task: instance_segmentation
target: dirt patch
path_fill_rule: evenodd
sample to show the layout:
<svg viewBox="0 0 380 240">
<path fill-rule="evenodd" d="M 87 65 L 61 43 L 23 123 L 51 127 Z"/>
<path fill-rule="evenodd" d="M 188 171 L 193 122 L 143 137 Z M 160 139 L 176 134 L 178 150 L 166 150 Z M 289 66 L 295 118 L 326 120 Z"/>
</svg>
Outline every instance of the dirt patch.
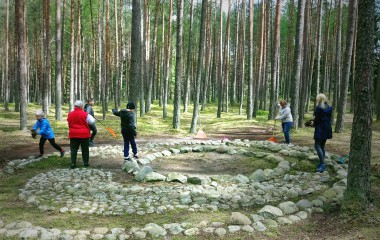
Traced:
<svg viewBox="0 0 380 240">
<path fill-rule="evenodd" d="M 188 176 L 201 175 L 208 176 L 224 174 L 228 174 L 232 175 L 243 174 L 247 175 L 252 173 L 255 169 L 252 168 L 249 163 L 251 161 L 248 157 L 237 155 L 221 154 L 213 152 L 207 152 L 205 153 L 190 153 L 174 155 L 167 157 L 161 158 L 153 161 L 150 165 L 155 171 L 166 175 L 171 172 L 176 172 L 181 173 Z"/>
</svg>

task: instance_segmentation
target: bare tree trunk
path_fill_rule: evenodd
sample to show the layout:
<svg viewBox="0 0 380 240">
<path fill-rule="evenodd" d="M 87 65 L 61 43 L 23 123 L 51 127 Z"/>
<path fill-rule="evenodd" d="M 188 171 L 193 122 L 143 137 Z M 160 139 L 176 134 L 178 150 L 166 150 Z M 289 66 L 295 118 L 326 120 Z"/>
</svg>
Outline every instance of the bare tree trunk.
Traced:
<svg viewBox="0 0 380 240">
<path fill-rule="evenodd" d="M 223 44 L 223 15 L 222 4 L 222 0 L 220 0 L 220 6 L 219 4 L 220 9 L 219 14 L 219 41 L 218 45 L 219 49 L 218 48 L 219 56 L 218 63 L 219 75 L 217 79 L 218 79 L 218 103 L 217 118 L 221 118 L 222 107 L 223 101 L 223 72 L 222 68 L 223 64 L 223 54 L 222 50 Z"/>
<path fill-rule="evenodd" d="M 9 76 L 9 39 L 10 41 L 9 32 L 9 0 L 7 0 L 6 3 L 6 37 L 5 59 L 5 64 L 4 89 L 4 103 L 5 111 L 9 111 L 9 100 L 10 90 L 9 86 L 10 81 Z"/>
<path fill-rule="evenodd" d="M 229 88 L 230 68 L 230 32 L 231 12 L 231 5 L 230 0 L 228 0 L 228 10 L 227 14 L 226 31 L 225 37 L 224 54 L 224 72 L 225 70 L 224 77 L 224 84 L 225 88 L 224 93 L 224 100 L 223 109 L 227 114 L 229 111 Z"/>
<path fill-rule="evenodd" d="M 199 39 L 198 59 L 197 66 L 197 72 L 195 94 L 193 113 L 192 121 L 191 123 L 190 130 L 191 134 L 196 132 L 196 127 L 198 118 L 199 110 L 200 88 L 200 84 L 202 73 L 202 67 L 203 49 L 205 30 L 205 20 L 207 9 L 207 0 L 202 0 L 202 8 L 201 19 L 200 23 L 201 23 Z"/>
<path fill-rule="evenodd" d="M 61 2 L 60 0 L 56 0 L 56 63 L 55 70 L 56 86 L 55 107 L 55 119 L 61 121 L 62 121 L 62 90 L 61 86 L 62 78 L 62 51 L 61 46 L 62 48 L 61 27 Z"/>
<path fill-rule="evenodd" d="M 75 47 L 74 43 L 75 37 L 75 31 L 74 16 L 75 4 L 75 0 L 71 0 L 71 39 L 70 44 L 71 48 L 71 52 L 70 57 L 71 55 L 70 62 L 70 104 L 69 109 L 71 112 L 74 108 L 74 104 L 75 98 L 74 93 L 75 73 L 75 64 L 74 60 L 75 52 Z"/>
<path fill-rule="evenodd" d="M 192 62 L 191 63 L 192 57 L 192 35 L 194 34 L 189 34 L 188 41 L 187 57 L 186 66 L 186 73 L 185 77 L 186 77 L 184 88 L 184 112 L 188 112 L 189 99 L 190 91 L 190 73 Z M 193 31 L 193 8 L 194 10 L 193 1 L 195 0 L 191 0 L 190 5 L 190 13 L 189 32 L 192 33 Z"/>
<path fill-rule="evenodd" d="M 354 102 L 354 117 L 353 121 L 350 148 L 351 148 L 349 165 L 348 165 L 347 188 L 345 192 L 342 208 L 344 212 L 357 215 L 369 208 L 371 196 L 371 155 L 372 133 L 373 105 L 373 94 L 374 56 L 373 51 L 375 48 L 375 0 L 360 0 L 358 1 L 357 56 L 357 64 L 355 81 Z"/>
<path fill-rule="evenodd" d="M 119 33 L 118 16 L 117 1 L 115 0 L 114 3 L 115 26 L 115 73 L 115 87 L 114 92 L 115 90 L 114 99 L 114 105 L 117 110 L 121 101 L 120 99 L 121 91 L 120 73 L 119 68 L 120 68 L 119 51 Z"/>
<path fill-rule="evenodd" d="M 184 1 L 182 0 L 177 0 L 177 28 L 176 51 L 176 63 L 175 72 L 176 70 L 175 79 L 174 101 L 173 122 L 173 128 L 176 129 L 180 129 L 180 115 L 181 97 L 182 75 L 182 51 L 183 23 L 183 5 Z"/>
<path fill-rule="evenodd" d="M 335 132 L 338 133 L 342 132 L 344 128 L 344 119 L 346 110 L 347 102 L 348 88 L 350 75 L 352 55 L 353 50 L 354 38 L 355 27 L 357 6 L 357 0 L 349 0 L 349 6 L 348 10 L 349 12 L 347 26 L 346 45 L 345 56 L 343 65 L 343 73 L 340 91 L 340 97 L 339 102 L 337 105 L 337 119 L 335 127 Z"/>
<path fill-rule="evenodd" d="M 302 62 L 303 42 L 302 44 L 303 39 L 304 23 L 304 17 L 305 1 L 299 1 L 298 4 L 297 26 L 296 31 L 296 36 L 294 60 L 294 70 L 293 72 L 294 76 L 292 79 L 292 90 L 291 99 L 293 114 L 293 125 L 295 129 L 298 129 L 298 125 L 299 111 L 298 113 L 299 105 L 299 87 L 301 75 Z"/>
<path fill-rule="evenodd" d="M 140 70 L 140 63 L 141 53 L 140 49 L 141 45 L 141 6 L 139 0 L 132 0 L 132 23 L 131 42 L 133 43 L 133 47 L 131 47 L 131 55 L 130 76 L 128 100 L 133 101 L 137 108 L 137 104 L 139 97 L 139 92 L 138 94 L 140 75 L 141 71 Z"/>
<path fill-rule="evenodd" d="M 19 95 L 20 102 L 20 130 L 27 130 L 27 102 L 26 71 L 26 64 L 25 53 L 26 45 L 24 33 L 27 30 L 24 27 L 25 0 L 15 0 L 15 9 L 17 12 L 18 29 L 17 33 L 18 45 L 18 74 L 20 80 L 18 85 L 20 96 Z"/>
<path fill-rule="evenodd" d="M 274 119 L 276 107 L 276 102 L 277 96 L 276 92 L 277 86 L 278 79 L 277 81 L 279 63 L 278 60 L 279 60 L 280 40 L 280 29 L 281 7 L 281 0 L 277 0 L 276 11 L 275 21 L 274 40 L 273 52 L 272 59 L 271 78 L 270 99 L 270 107 L 269 111 L 268 120 Z"/>
<path fill-rule="evenodd" d="M 167 104 L 169 92 L 169 87 L 170 69 L 171 50 L 171 46 L 172 18 L 172 0 L 169 0 L 169 12 L 168 27 L 166 43 L 165 50 L 165 73 L 163 81 L 164 81 L 163 88 L 163 118 L 167 118 L 168 116 L 167 108 Z"/>
<path fill-rule="evenodd" d="M 46 0 L 44 0 L 44 54 L 44 73 L 43 102 L 43 109 L 45 113 L 45 114 L 49 114 L 50 93 L 51 79 L 51 59 L 50 38 L 50 12 L 51 8 L 50 5 L 50 1 Z"/>
<path fill-rule="evenodd" d="M 342 26 L 341 28 L 342 22 L 342 0 L 338 0 L 338 10 L 336 26 L 337 26 L 336 46 L 335 53 L 335 64 L 334 85 L 334 89 L 333 101 L 332 106 L 333 104 L 334 109 L 336 109 L 338 104 L 338 100 L 340 97 L 340 90 L 339 92 L 342 75 L 342 52 L 341 48 L 342 44 Z M 334 122 L 334 115 L 332 115 L 332 122 Z"/>
</svg>

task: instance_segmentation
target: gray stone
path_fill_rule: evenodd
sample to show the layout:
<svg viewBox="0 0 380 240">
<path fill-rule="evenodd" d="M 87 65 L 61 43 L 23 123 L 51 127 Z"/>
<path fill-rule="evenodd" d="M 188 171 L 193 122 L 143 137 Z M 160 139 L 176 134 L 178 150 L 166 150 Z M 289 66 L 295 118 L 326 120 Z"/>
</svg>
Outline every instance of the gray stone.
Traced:
<svg viewBox="0 0 380 240">
<path fill-rule="evenodd" d="M 38 237 L 39 235 L 39 231 L 37 229 L 33 228 L 27 228 L 23 230 L 22 229 L 20 233 L 19 232 L 19 237 L 22 239 L 34 239 Z"/>
<path fill-rule="evenodd" d="M 306 211 L 301 211 L 295 214 L 297 216 L 302 220 L 307 219 L 308 215 Z"/>
<path fill-rule="evenodd" d="M 273 206 L 267 205 L 258 211 L 258 214 L 264 217 L 264 218 L 268 218 L 273 219 L 277 217 L 280 217 L 284 215 L 281 209 Z"/>
<path fill-rule="evenodd" d="M 164 156 L 170 156 L 172 154 L 169 150 L 165 150 L 160 153 Z"/>
<path fill-rule="evenodd" d="M 277 221 L 280 225 L 285 225 L 292 224 L 293 222 L 287 218 L 285 217 L 279 217 L 278 216 Z"/>
<path fill-rule="evenodd" d="M 234 181 L 240 183 L 249 183 L 249 178 L 247 176 L 240 174 L 239 174 L 232 178 L 233 180 Z"/>
<path fill-rule="evenodd" d="M 103 235 L 107 233 L 108 233 L 109 229 L 105 227 L 98 227 L 93 229 L 93 233 L 98 234 L 103 234 Z"/>
<path fill-rule="evenodd" d="M 221 154 L 228 153 L 228 152 L 230 148 L 229 147 L 225 145 L 223 145 L 219 146 L 216 150 L 216 152 Z"/>
<path fill-rule="evenodd" d="M 147 159 L 149 158 L 143 157 L 145 158 L 140 158 L 138 159 L 138 163 L 140 163 L 142 165 L 146 165 L 152 162 L 150 161 L 152 160 Z M 133 168 L 131 168 L 133 169 L 128 172 L 133 172 L 138 171 L 138 167 L 137 169 L 135 165 L 135 167 Z"/>
<path fill-rule="evenodd" d="M 258 221 L 254 223 L 253 222 L 252 226 L 255 230 L 260 232 L 268 230 L 267 229 L 267 227 L 260 221 Z"/>
<path fill-rule="evenodd" d="M 249 225 L 245 225 L 241 227 L 241 230 L 247 232 L 251 233 L 254 232 L 254 228 Z"/>
<path fill-rule="evenodd" d="M 134 171 L 139 171 L 140 168 L 137 162 L 133 161 L 128 161 L 124 162 L 124 163 L 122 167 L 123 170 L 129 173 L 136 172 Z"/>
<path fill-rule="evenodd" d="M 195 236 L 200 234 L 200 232 L 199 228 L 191 228 L 187 229 L 183 232 L 185 236 Z"/>
<path fill-rule="evenodd" d="M 249 179 L 253 182 L 260 182 L 265 181 L 267 180 L 267 176 L 262 169 L 259 169 L 257 170 L 249 176 Z"/>
<path fill-rule="evenodd" d="M 180 150 L 175 148 L 171 148 L 170 151 L 174 154 L 179 154 L 181 151 Z"/>
<path fill-rule="evenodd" d="M 239 212 L 232 212 L 230 216 L 230 222 L 231 224 L 244 225 L 250 225 L 252 222 L 248 217 L 243 214 Z"/>
<path fill-rule="evenodd" d="M 228 230 L 230 233 L 234 233 L 237 232 L 241 230 L 241 227 L 236 225 L 230 225 L 228 226 Z"/>
<path fill-rule="evenodd" d="M 166 180 L 166 177 L 164 175 L 154 172 L 150 172 L 152 173 L 148 173 L 145 178 L 145 181 L 149 182 L 164 181 Z"/>
<path fill-rule="evenodd" d="M 262 223 L 268 228 L 274 228 L 278 227 L 278 224 L 275 220 L 271 219 L 264 219 L 263 221 L 262 219 Z"/>
<path fill-rule="evenodd" d="M 143 181 L 145 179 L 146 175 L 154 171 L 153 170 L 150 166 L 145 166 L 141 168 L 139 172 L 135 175 L 135 180 L 138 181 Z"/>
<path fill-rule="evenodd" d="M 168 230 L 170 234 L 175 235 L 177 235 L 183 232 L 185 229 L 181 227 L 182 226 L 178 223 L 173 223 L 169 224 L 164 224 L 163 227 Z"/>
<path fill-rule="evenodd" d="M 312 203 L 308 200 L 306 199 L 302 199 L 298 201 L 296 205 L 302 210 L 304 210 L 308 208 L 312 207 Z"/>
<path fill-rule="evenodd" d="M 104 235 L 102 234 L 93 234 L 89 237 L 93 240 L 100 240 L 104 238 Z"/>
<path fill-rule="evenodd" d="M 162 237 L 166 235 L 167 233 L 167 231 L 162 227 L 154 223 L 148 223 L 150 224 L 146 224 L 143 229 L 141 229 L 142 231 L 147 232 L 148 232 L 151 237 L 154 238 Z"/>
<path fill-rule="evenodd" d="M 280 203 L 278 207 L 280 208 L 285 215 L 292 214 L 299 211 L 299 209 L 295 203 L 290 201 L 288 201 Z"/>
<path fill-rule="evenodd" d="M 168 174 L 166 181 L 171 182 L 177 182 L 186 183 L 187 181 L 187 177 L 184 175 L 180 173 L 174 172 L 172 172 Z"/>
<path fill-rule="evenodd" d="M 217 228 L 214 233 L 219 237 L 224 237 L 227 233 L 226 229 L 222 228 Z"/>
<path fill-rule="evenodd" d="M 193 152 L 203 152 L 203 146 L 201 146 L 197 145 L 199 146 L 194 146 L 192 149 Z"/>
</svg>

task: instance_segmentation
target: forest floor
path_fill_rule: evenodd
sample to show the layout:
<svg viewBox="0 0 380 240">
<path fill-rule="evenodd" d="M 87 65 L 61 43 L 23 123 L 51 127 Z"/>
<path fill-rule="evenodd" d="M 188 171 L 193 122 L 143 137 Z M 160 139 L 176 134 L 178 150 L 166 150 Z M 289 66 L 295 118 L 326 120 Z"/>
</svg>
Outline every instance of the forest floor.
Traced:
<svg viewBox="0 0 380 240">
<path fill-rule="evenodd" d="M 322 213 L 316 213 L 310 218 L 290 226 L 280 226 L 273 235 L 260 235 L 257 239 L 378 239 L 380 233 L 380 123 L 374 123 L 373 127 L 371 175 L 372 187 L 372 203 L 369 211 L 358 216 L 352 217 L 343 217 L 339 211 L 339 206 L 331 206 Z M 6 163 L 15 159 L 21 159 L 38 154 L 38 141 L 31 138 L 29 133 L 21 131 L 0 131 L 0 168 L 4 167 Z M 265 140 L 272 136 L 272 124 L 252 123 L 246 126 L 214 127 L 206 127 L 207 139 L 219 140 L 227 137 L 229 140 L 238 139 Z M 221 158 L 216 165 L 209 161 L 200 161 L 196 158 L 187 158 L 186 165 L 182 161 L 166 163 L 165 167 L 157 165 L 163 172 L 178 169 L 191 168 L 191 171 L 200 173 L 206 169 L 211 173 L 227 174 L 247 173 L 245 165 L 232 164 L 228 157 Z M 334 134 L 334 138 L 327 141 L 326 150 L 343 156 L 349 154 L 350 138 L 350 131 Z M 154 141 L 158 142 L 164 140 L 177 140 L 194 139 L 188 134 L 173 135 L 156 133 L 147 135 L 141 134 L 137 139 L 137 143 L 141 144 Z M 312 129 L 302 130 L 292 130 L 292 143 L 296 145 L 313 147 Z M 111 145 L 122 145 L 121 137 L 117 140 L 112 139 L 98 123 L 99 134 L 95 140 L 96 146 Z M 121 176 L 120 159 L 109 159 L 107 163 L 107 169 L 114 169 L 118 180 L 125 180 L 125 175 Z M 63 134 L 57 134 L 56 143 L 69 150 L 69 139 Z M 91 167 L 101 168 L 104 163 L 102 159 L 91 159 Z M 47 141 L 45 148 L 45 153 L 51 153 L 55 151 Z M 275 137 L 282 141 L 284 137 L 277 126 Z M 347 118 L 347 128 L 351 130 L 352 119 Z M 2 124 L 8 124 L 2 121 L 0 128 Z M 211 159 L 212 155 L 206 158 Z M 248 237 L 243 239 L 252 239 Z"/>
</svg>

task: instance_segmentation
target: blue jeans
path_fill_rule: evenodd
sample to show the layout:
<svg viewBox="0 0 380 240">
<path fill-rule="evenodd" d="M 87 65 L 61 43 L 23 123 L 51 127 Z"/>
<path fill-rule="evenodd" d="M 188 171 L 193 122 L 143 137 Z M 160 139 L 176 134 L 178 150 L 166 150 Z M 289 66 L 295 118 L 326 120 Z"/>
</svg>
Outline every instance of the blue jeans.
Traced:
<svg viewBox="0 0 380 240">
<path fill-rule="evenodd" d="M 124 142 L 124 157 L 128 157 L 129 155 L 129 144 L 131 144 L 133 154 L 136 155 L 137 153 L 137 145 L 136 145 L 134 133 L 131 132 L 123 128 L 122 129 L 122 134 Z"/>
<path fill-rule="evenodd" d="M 314 145 L 315 149 L 317 152 L 320 162 L 320 164 L 324 164 L 325 152 L 325 144 L 327 140 L 326 139 L 322 140 L 319 140 L 315 139 L 315 143 Z"/>
<path fill-rule="evenodd" d="M 292 126 L 292 122 L 283 122 L 282 124 L 282 128 L 284 135 L 285 139 L 285 143 L 288 144 L 290 143 L 290 129 Z"/>
</svg>

